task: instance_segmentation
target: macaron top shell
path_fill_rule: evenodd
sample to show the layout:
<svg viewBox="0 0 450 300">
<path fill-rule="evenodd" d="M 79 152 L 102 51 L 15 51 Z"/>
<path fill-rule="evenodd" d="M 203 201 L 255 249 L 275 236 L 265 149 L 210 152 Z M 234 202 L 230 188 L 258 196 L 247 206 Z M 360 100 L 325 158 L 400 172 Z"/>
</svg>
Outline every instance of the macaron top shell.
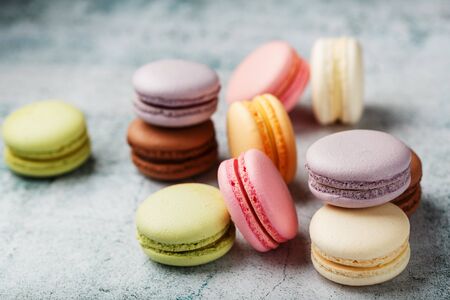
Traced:
<svg viewBox="0 0 450 300">
<path fill-rule="evenodd" d="M 168 150 L 175 151 L 188 151 L 205 146 L 207 143 L 215 140 L 215 133 L 213 123 L 209 120 L 203 123 L 193 126 L 175 129 L 171 128 L 160 127 L 149 125 L 140 119 L 136 119 L 129 125 L 127 137 L 128 142 L 133 148 L 145 150 L 145 149 L 155 151 L 164 151 Z"/>
<path fill-rule="evenodd" d="M 220 87 L 219 79 L 215 71 L 203 64 L 179 59 L 166 59 L 153 62 L 143 66 L 136 71 L 133 76 L 132 82 L 136 92 L 156 99 L 161 98 L 165 106 L 178 106 L 177 100 L 190 100 L 205 97 L 205 101 L 213 99 L 219 91 Z"/>
<path fill-rule="evenodd" d="M 144 201 L 139 207 L 137 211 L 136 220 L 137 229 L 139 233 L 157 242 L 165 244 L 187 244 L 206 239 L 219 233 L 229 226 L 230 218 L 220 192 L 217 188 L 203 184 L 190 183 L 186 184 L 180 184 L 167 187 L 153 194 Z"/>
<path fill-rule="evenodd" d="M 8 116 L 4 122 L 2 132 L 5 144 L 14 152 L 18 152 L 25 153 L 30 152 L 36 154 L 55 151 L 63 147 L 80 139 L 86 131 L 85 119 L 81 111 L 71 105 L 59 100 L 47 100 L 32 103 L 17 110 Z"/>
<path fill-rule="evenodd" d="M 313 244 L 330 257 L 363 261 L 388 256 L 397 251 L 408 241 L 410 231 L 410 227 L 408 218 L 402 210 L 392 203 L 387 203 L 382 205 L 368 208 L 349 209 L 326 205 L 319 209 L 314 215 L 310 224 L 310 234 Z"/>
<path fill-rule="evenodd" d="M 411 153 L 409 148 L 399 140 L 392 136 L 383 132 L 371 130 L 350 130 L 333 134 L 320 139 L 310 146 L 307 151 L 306 160 L 308 168 L 313 172 L 320 175 L 337 180 L 346 181 L 376 181 L 391 178 L 404 171 L 409 167 L 411 159 Z"/>
<path fill-rule="evenodd" d="M 262 93 L 273 93 L 282 83 L 291 69 L 295 56 L 295 50 L 287 43 L 283 41 L 272 41 L 261 46 L 248 55 L 237 68 L 232 75 L 228 86 L 227 97 L 228 102 L 240 101 L 253 98 L 255 96 Z"/>
<path fill-rule="evenodd" d="M 254 194 L 248 196 L 253 196 L 258 202 L 264 212 L 266 219 L 281 237 L 285 240 L 292 239 L 297 234 L 298 226 L 298 222 L 295 207 L 290 193 L 287 186 L 279 176 L 278 171 L 270 159 L 260 151 L 253 149 L 244 153 L 245 168 L 246 174 L 244 174 L 243 182 L 249 186 L 248 190 L 252 190 Z"/>
</svg>

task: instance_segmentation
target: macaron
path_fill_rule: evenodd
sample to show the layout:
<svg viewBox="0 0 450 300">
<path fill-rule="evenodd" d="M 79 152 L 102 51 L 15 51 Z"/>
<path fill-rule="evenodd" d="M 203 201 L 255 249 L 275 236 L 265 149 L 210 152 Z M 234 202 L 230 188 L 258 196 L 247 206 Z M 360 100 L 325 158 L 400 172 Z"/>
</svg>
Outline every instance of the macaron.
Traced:
<svg viewBox="0 0 450 300">
<path fill-rule="evenodd" d="M 5 145 L 4 154 L 4 160 L 7 166 L 17 174 L 33 177 L 52 177 L 72 171 L 84 163 L 90 155 L 91 149 L 85 119 L 82 112 L 70 104 L 57 100 L 47 100 L 32 103 L 22 107 L 10 114 L 3 123 L 2 133 Z"/>
<path fill-rule="evenodd" d="M 252 52 L 242 61 L 232 74 L 228 85 L 227 96 L 228 103 L 250 99 L 260 94 L 269 93 L 279 98 L 285 107 L 287 111 L 292 110 L 302 94 L 309 80 L 310 73 L 308 64 L 305 60 L 301 58 L 294 48 L 285 41 L 272 41 L 262 45 Z"/>
<path fill-rule="evenodd" d="M 250 101 L 244 101 L 234 102 L 229 108 L 227 116 L 227 130 L 229 151 L 232 157 L 236 158 L 242 153 L 250 149 L 257 149 L 263 151 L 272 160 L 286 182 L 291 182 L 295 176 L 297 166 L 296 143 L 291 121 L 286 111 L 280 101 L 275 97 L 269 94 L 265 94 L 257 97 Z"/>
<path fill-rule="evenodd" d="M 221 194 L 217 188 L 205 184 L 190 183 L 173 185 L 160 190 L 149 197 L 138 207 L 136 215 L 137 238 L 143 250 L 152 260 L 163 264 L 177 266 L 192 266 L 204 264 L 215 260 L 226 254 L 231 248 L 235 239 L 235 228 L 232 224 Z"/>
<path fill-rule="evenodd" d="M 411 216 L 417 209 L 419 205 L 421 197 L 421 187 L 420 183 L 422 176 L 422 164 L 420 159 L 416 153 L 411 149 L 411 163 L 410 167 L 411 173 L 411 181 L 406 191 L 399 196 L 390 202 L 395 204 L 401 208 L 408 216 Z"/>
<path fill-rule="evenodd" d="M 310 146 L 306 155 L 306 167 L 309 173 L 309 187 L 312 193 L 319 199 L 330 204 L 342 207 L 355 208 L 375 206 L 393 200 L 404 192 L 409 186 L 411 179 L 410 173 L 411 151 L 405 144 L 396 138 L 386 133 L 372 130 L 349 130 L 329 135 L 320 139 Z"/>
<path fill-rule="evenodd" d="M 200 124 L 183 128 L 167 128 L 155 126 L 146 123 L 140 119 L 135 119 L 129 126 L 127 136 L 127 141 L 131 148 L 131 157 L 133 162 L 139 170 L 141 172 L 151 178 L 170 181 L 188 178 L 206 171 L 216 164 L 218 154 L 214 128 L 213 123 L 209 120 Z"/>
<path fill-rule="evenodd" d="M 216 110 L 220 88 L 220 84 L 219 79 L 215 71 L 203 64 L 179 59 L 166 59 L 156 61 L 140 67 L 133 75 L 132 81 L 136 95 L 134 102 L 135 111 L 138 117 L 150 124 L 166 127 L 181 127 L 193 125 L 201 123 L 209 119 Z"/>
<path fill-rule="evenodd" d="M 339 121 L 345 124 L 353 124 L 359 121 L 363 112 L 364 77 L 362 48 L 356 39 L 345 37 L 341 38 L 323 38 L 318 40 L 314 45 L 312 51 L 311 65 L 313 96 L 312 94 L 313 113 L 320 124 L 329 124 Z"/>
<path fill-rule="evenodd" d="M 357 286 L 373 285 L 387 281 L 399 275 L 406 267 L 410 258 L 410 250 L 409 241 L 410 225 L 407 217 L 401 209 L 391 203 L 387 203 L 382 205 L 369 208 L 349 209 L 326 205 L 318 210 L 311 220 L 310 226 L 311 248 L 311 257 L 314 267 L 321 275 L 330 280 L 344 285 Z"/>
<path fill-rule="evenodd" d="M 220 190 L 225 200 L 226 205 L 233 221 L 243 236 L 256 251 L 265 252 L 277 248 L 279 244 L 294 238 L 298 230 L 298 222 L 295 207 L 290 193 L 285 183 L 273 163 L 265 154 L 258 150 L 253 149 L 241 154 L 238 158 L 230 159 L 222 162 L 218 171 L 218 179 Z"/>
</svg>

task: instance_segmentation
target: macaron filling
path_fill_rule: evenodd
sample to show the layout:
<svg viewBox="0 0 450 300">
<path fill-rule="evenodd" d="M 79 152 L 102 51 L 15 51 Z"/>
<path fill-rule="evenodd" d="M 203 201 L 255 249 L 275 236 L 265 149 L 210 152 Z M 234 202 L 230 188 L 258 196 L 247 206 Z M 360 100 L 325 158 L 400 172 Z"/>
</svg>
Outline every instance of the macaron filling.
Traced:
<svg viewBox="0 0 450 300">
<path fill-rule="evenodd" d="M 306 62 L 299 58 L 298 59 L 298 65 L 293 77 L 290 83 L 284 91 L 280 94 L 280 98 L 285 100 L 287 105 L 291 106 L 295 105 L 297 99 L 289 99 L 297 95 L 300 96 L 304 89 L 309 79 L 309 68 Z M 290 107 L 286 108 L 289 112 Z M 292 100 L 292 105 L 291 103 Z"/>
<path fill-rule="evenodd" d="M 313 248 L 311 250 L 311 257 L 314 265 L 325 270 L 326 271 L 340 276 L 363 279 L 370 277 L 373 277 L 388 273 L 392 269 L 402 269 L 400 266 L 402 265 L 406 266 L 409 259 L 410 251 L 409 243 L 407 243 L 406 246 L 402 245 L 401 249 L 396 256 L 392 259 L 382 264 L 374 266 L 364 266 L 360 267 L 347 265 L 338 263 L 334 261 L 329 260 Z"/>
<path fill-rule="evenodd" d="M 405 249 L 409 247 L 408 239 L 406 239 L 399 248 L 381 257 L 365 260 L 357 259 L 341 258 L 328 255 L 323 251 L 313 242 L 311 246 L 312 252 L 317 255 L 327 260 L 338 264 L 352 267 L 363 268 L 378 267 L 386 264 L 394 260 L 405 251 Z"/>
<path fill-rule="evenodd" d="M 184 108 L 202 105 L 208 102 L 213 102 L 217 100 L 219 91 L 220 91 L 220 86 L 217 86 L 214 90 L 203 95 L 193 98 L 168 99 L 166 98 L 152 96 L 141 93 L 136 91 L 137 98 L 143 102 L 150 105 L 155 107 L 172 108 Z"/>
<path fill-rule="evenodd" d="M 20 157 L 24 159 L 35 160 L 45 160 L 54 159 L 58 158 L 63 157 L 71 153 L 76 151 L 87 143 L 89 139 L 87 130 L 84 127 L 80 134 L 75 135 L 72 139 L 69 140 L 64 144 L 56 148 L 50 149 L 43 151 L 22 150 L 8 145 L 9 151 L 14 155 Z"/>
<path fill-rule="evenodd" d="M 395 192 L 409 184 L 411 179 L 410 172 L 410 167 L 388 179 L 384 179 L 375 181 L 342 181 L 333 179 L 316 173 L 307 165 L 306 167 L 309 173 L 309 185 L 316 190 L 324 193 L 336 195 L 352 199 L 371 199 L 379 197 Z"/>
<path fill-rule="evenodd" d="M 132 148 L 133 153 L 141 159 L 151 163 L 160 164 L 164 164 L 171 163 L 178 164 L 193 160 L 194 159 L 203 157 L 209 153 L 214 152 L 217 148 L 217 143 L 214 137 L 204 145 L 195 148 L 184 150 L 175 150 L 171 151 L 159 149 L 155 150 L 140 148 L 133 144 L 129 140 L 129 143 Z"/>
<path fill-rule="evenodd" d="M 170 244 L 157 241 L 150 238 L 146 236 L 138 231 L 137 234 L 137 238 L 142 247 L 151 249 L 155 250 L 159 250 L 169 252 L 177 252 L 190 251 L 207 247 L 213 244 L 225 236 L 230 229 L 231 223 L 224 228 L 215 234 L 207 238 L 197 241 L 189 243 L 184 243 Z"/>
<path fill-rule="evenodd" d="M 183 107 L 179 106 L 178 107 L 166 106 L 158 106 L 154 105 L 144 102 L 137 97 L 133 102 L 136 112 L 138 113 L 142 112 L 153 115 L 162 115 L 166 117 L 178 117 L 194 115 L 204 112 L 212 112 L 216 110 L 217 104 L 217 98 L 210 101 L 197 104 L 193 105 L 187 105 Z"/>
</svg>

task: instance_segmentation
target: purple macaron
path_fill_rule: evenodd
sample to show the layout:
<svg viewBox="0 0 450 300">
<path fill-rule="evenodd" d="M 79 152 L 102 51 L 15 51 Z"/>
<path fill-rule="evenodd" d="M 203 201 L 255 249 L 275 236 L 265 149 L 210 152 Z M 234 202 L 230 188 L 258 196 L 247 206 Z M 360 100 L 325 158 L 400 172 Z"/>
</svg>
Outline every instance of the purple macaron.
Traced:
<svg viewBox="0 0 450 300">
<path fill-rule="evenodd" d="M 350 130 L 333 134 L 322 138 L 308 148 L 306 158 L 306 167 L 309 173 L 309 188 L 314 195 L 321 200 L 332 205 L 350 208 L 370 207 L 388 202 L 403 193 L 407 188 L 410 182 L 410 173 L 411 151 L 404 143 L 387 133 L 371 130 Z"/>
<path fill-rule="evenodd" d="M 143 66 L 134 73 L 132 81 L 137 96 L 134 101 L 134 105 L 137 116 L 146 122 L 154 125 L 166 127 L 182 127 L 189 126 L 201 123 L 209 119 L 212 114 L 216 111 L 218 99 L 218 94 L 220 90 L 220 82 L 216 72 L 207 66 L 199 63 L 189 61 L 174 59 L 167 59 L 153 62 Z"/>
</svg>

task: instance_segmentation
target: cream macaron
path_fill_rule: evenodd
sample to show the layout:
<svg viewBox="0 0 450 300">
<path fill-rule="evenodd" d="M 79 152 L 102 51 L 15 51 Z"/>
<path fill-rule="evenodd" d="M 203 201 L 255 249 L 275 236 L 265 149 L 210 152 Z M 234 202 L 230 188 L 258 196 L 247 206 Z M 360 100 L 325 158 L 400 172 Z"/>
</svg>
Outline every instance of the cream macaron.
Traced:
<svg viewBox="0 0 450 300">
<path fill-rule="evenodd" d="M 314 114 L 319 123 L 324 124 L 330 124 L 339 121 L 346 124 L 352 124 L 357 122 L 361 118 L 363 110 L 363 88 L 364 84 L 363 67 L 363 60 L 362 49 L 357 40 L 347 37 L 340 38 L 324 38 L 317 40 L 312 49 L 311 68 L 311 74 L 313 93 L 312 101 Z"/>
<path fill-rule="evenodd" d="M 353 286 L 361 286 L 377 284 L 390 280 L 402 272 L 408 264 L 410 256 L 409 238 L 410 226 L 408 218 L 402 210 L 392 203 L 387 203 L 376 207 L 353 209 L 343 208 L 327 205 L 318 210 L 313 217 L 310 224 L 311 248 L 311 256 L 314 267 L 321 275 L 330 280 L 341 284 Z"/>
</svg>

